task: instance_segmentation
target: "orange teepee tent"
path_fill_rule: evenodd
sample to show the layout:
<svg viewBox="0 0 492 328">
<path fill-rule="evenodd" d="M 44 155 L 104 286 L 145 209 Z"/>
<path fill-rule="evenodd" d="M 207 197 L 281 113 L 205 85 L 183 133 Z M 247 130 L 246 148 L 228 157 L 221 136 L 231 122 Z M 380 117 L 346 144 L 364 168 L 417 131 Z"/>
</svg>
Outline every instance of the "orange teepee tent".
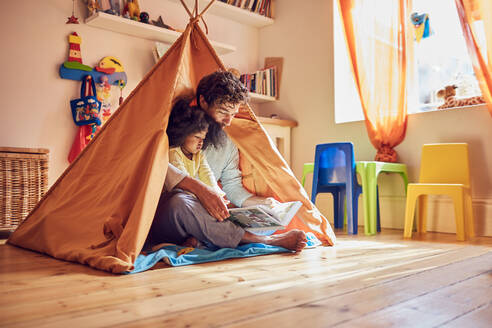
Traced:
<svg viewBox="0 0 492 328">
<path fill-rule="evenodd" d="M 192 93 L 202 77 L 224 67 L 197 23 L 203 12 L 191 19 L 185 31 L 149 73 L 144 78 L 96 136 L 60 177 L 26 219 L 8 239 L 8 243 L 47 254 L 57 258 L 86 264 L 92 267 L 116 273 L 132 270 L 134 262 L 142 248 L 150 228 L 165 179 L 168 163 L 168 141 L 166 129 L 173 100 L 177 97 Z M 276 197 L 279 201 L 301 200 L 304 205 L 289 226 L 313 232 L 326 244 L 333 245 L 335 237 L 329 223 L 310 202 L 307 195 L 273 144 L 247 104 L 226 131 L 239 148 L 241 156 L 241 167 L 246 188 L 260 195 Z"/>
</svg>

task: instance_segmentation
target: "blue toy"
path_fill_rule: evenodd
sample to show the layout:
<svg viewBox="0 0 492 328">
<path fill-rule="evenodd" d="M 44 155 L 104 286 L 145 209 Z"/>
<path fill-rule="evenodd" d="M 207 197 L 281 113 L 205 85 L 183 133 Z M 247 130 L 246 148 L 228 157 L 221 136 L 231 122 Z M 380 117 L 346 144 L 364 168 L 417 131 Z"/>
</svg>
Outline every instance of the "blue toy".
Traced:
<svg viewBox="0 0 492 328">
<path fill-rule="evenodd" d="M 429 22 L 429 15 L 425 13 L 419 15 L 417 12 L 415 12 L 411 14 L 411 21 L 415 28 L 415 40 L 419 43 L 422 38 L 426 38 L 433 34 L 433 32 L 430 27 Z"/>
</svg>

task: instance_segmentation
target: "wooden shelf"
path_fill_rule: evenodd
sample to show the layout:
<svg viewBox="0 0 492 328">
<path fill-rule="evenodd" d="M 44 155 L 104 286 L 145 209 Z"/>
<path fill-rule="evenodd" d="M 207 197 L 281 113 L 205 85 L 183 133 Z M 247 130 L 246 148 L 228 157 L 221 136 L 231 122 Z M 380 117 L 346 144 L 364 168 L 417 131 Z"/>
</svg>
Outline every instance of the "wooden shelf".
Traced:
<svg viewBox="0 0 492 328">
<path fill-rule="evenodd" d="M 259 103 L 272 102 L 278 100 L 274 97 L 250 92 L 249 94 L 251 103 Z"/>
<path fill-rule="evenodd" d="M 295 121 L 283 119 L 273 118 L 268 117 L 264 117 L 258 116 L 258 120 L 263 124 L 275 125 L 279 126 L 288 127 L 297 127 L 298 125 L 299 124 Z"/>
<path fill-rule="evenodd" d="M 274 23 L 273 19 L 235 6 L 224 3 L 218 0 L 213 4 L 204 15 L 211 14 L 224 17 L 244 24 L 260 28 L 266 26 L 270 25 Z M 203 0 L 199 2 L 199 11 L 203 10 L 210 2 L 212 0 Z M 190 10 L 193 10 L 195 0 L 184 0 Z M 180 0 L 166 0 L 168 1 L 177 3 L 181 4 Z"/>
<path fill-rule="evenodd" d="M 163 28 L 153 25 L 143 23 L 98 11 L 96 14 L 92 15 L 84 20 L 87 25 L 108 30 L 119 33 L 154 41 L 158 41 L 171 44 L 175 42 L 180 37 L 181 33 Z M 219 55 L 233 52 L 237 49 L 232 46 L 214 41 L 210 42 Z"/>
</svg>

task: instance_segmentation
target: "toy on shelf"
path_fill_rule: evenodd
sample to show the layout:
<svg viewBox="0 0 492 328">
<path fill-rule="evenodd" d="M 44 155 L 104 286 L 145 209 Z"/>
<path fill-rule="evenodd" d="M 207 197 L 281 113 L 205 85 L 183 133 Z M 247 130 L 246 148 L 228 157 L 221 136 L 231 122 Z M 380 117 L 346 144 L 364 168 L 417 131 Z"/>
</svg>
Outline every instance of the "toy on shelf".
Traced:
<svg viewBox="0 0 492 328">
<path fill-rule="evenodd" d="M 104 57 L 98 64 L 95 69 L 89 66 L 82 64 L 81 51 L 80 49 L 81 39 L 76 32 L 69 35 L 69 56 L 68 61 L 64 62 L 60 67 L 59 73 L 61 78 L 73 80 L 82 81 L 87 74 L 91 75 L 96 82 L 100 82 L 102 76 L 107 76 L 109 84 L 118 85 L 120 80 L 127 81 L 127 76 L 120 61 L 114 57 Z"/>
<path fill-rule="evenodd" d="M 75 0 L 72 0 L 72 14 L 68 19 L 66 23 L 67 24 L 79 24 L 78 18 L 74 16 Z"/>
<path fill-rule="evenodd" d="M 419 15 L 417 12 L 415 12 L 411 14 L 411 21 L 415 28 L 415 40 L 419 43 L 422 38 L 426 38 L 433 34 L 433 32 L 430 27 L 429 19 L 429 15 L 425 13 Z"/>
<path fill-rule="evenodd" d="M 102 8 L 101 9 L 106 13 L 114 15 L 120 16 L 120 5 L 119 0 L 98 0 L 101 1 Z"/>
<path fill-rule="evenodd" d="M 438 105 L 438 109 L 444 109 L 448 108 L 468 106 L 480 104 L 485 103 L 485 100 L 483 96 L 477 96 L 465 98 L 457 99 L 455 98 L 456 94 L 456 89 L 459 88 L 455 85 L 449 85 L 444 88 L 438 91 L 437 96 L 439 98 L 443 98 L 445 103 L 439 106 Z"/>
<path fill-rule="evenodd" d="M 157 20 L 152 20 L 152 24 L 156 26 L 168 29 L 174 31 L 175 29 L 168 25 L 164 23 L 164 22 L 161 16 L 159 16 Z"/>
<path fill-rule="evenodd" d="M 149 24 L 149 14 L 146 12 L 141 12 L 139 18 L 140 18 L 140 22 L 144 23 Z"/>
<path fill-rule="evenodd" d="M 99 10 L 101 9 L 97 1 L 95 0 L 86 0 L 89 17 L 90 16 L 94 14 Z"/>
<path fill-rule="evenodd" d="M 140 9 L 139 5 L 138 0 L 127 0 L 123 12 L 123 16 L 127 18 L 129 18 L 133 20 L 139 21 L 140 17 Z"/>
</svg>

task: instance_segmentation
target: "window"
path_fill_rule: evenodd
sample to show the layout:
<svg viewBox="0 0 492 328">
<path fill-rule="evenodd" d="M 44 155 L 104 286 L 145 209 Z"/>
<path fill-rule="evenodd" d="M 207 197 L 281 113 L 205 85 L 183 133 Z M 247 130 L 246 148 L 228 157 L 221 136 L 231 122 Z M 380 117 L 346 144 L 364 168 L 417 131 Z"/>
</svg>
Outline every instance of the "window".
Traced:
<svg viewBox="0 0 492 328">
<path fill-rule="evenodd" d="M 467 50 L 459 20 L 454 0 L 413 0 L 414 5 L 413 12 L 428 13 L 431 27 L 434 31 L 433 35 L 415 43 L 416 80 L 418 93 L 418 108 L 409 109 L 409 113 L 433 110 L 444 101 L 437 98 L 437 91 L 448 85 L 457 85 L 456 97 L 469 97 L 482 95 L 480 91 Z"/>
<path fill-rule="evenodd" d="M 454 0 L 413 0 L 413 9 L 409 12 L 427 13 L 433 33 L 430 37 L 422 39 L 418 42 L 414 41 L 414 67 L 415 84 L 412 91 L 413 97 L 418 99 L 409 99 L 408 114 L 435 110 L 444 100 L 437 97 L 437 92 L 447 85 L 457 85 L 456 97 L 461 98 L 476 96 L 481 94 L 467 50 L 456 9 Z M 335 119 L 336 123 L 355 121 L 364 119 L 358 94 L 355 87 L 348 57 L 338 5 L 338 1 L 334 1 L 334 50 L 335 72 Z M 413 24 L 409 33 L 414 34 Z"/>
</svg>

